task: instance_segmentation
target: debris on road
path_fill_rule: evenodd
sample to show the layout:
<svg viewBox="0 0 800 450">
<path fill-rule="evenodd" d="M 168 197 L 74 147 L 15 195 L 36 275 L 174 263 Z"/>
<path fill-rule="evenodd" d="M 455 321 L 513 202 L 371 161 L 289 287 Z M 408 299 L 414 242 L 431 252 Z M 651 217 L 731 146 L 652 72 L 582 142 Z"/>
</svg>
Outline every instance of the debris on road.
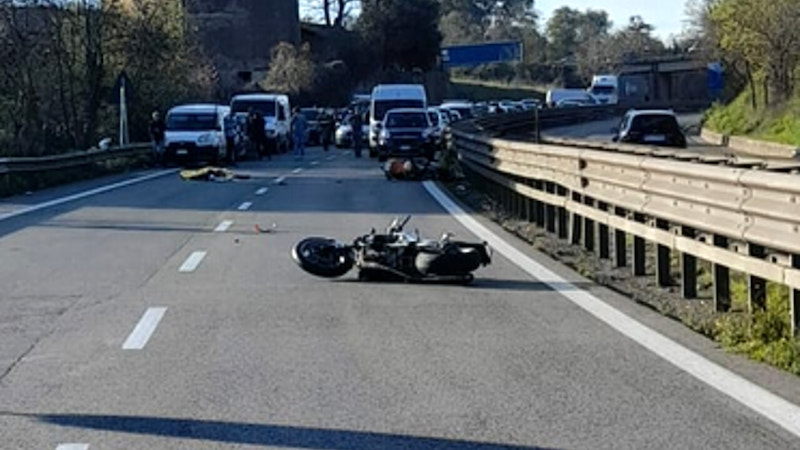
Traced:
<svg viewBox="0 0 800 450">
<path fill-rule="evenodd" d="M 277 231 L 277 224 L 273 223 L 270 228 L 266 228 L 262 227 L 258 224 L 254 224 L 255 231 L 260 234 L 268 233 L 272 233 Z"/>
<path fill-rule="evenodd" d="M 238 179 L 250 179 L 251 177 L 247 175 L 238 174 L 228 169 L 210 166 L 197 169 L 188 169 L 180 171 L 180 177 L 185 181 L 205 181 L 226 182 Z"/>
</svg>

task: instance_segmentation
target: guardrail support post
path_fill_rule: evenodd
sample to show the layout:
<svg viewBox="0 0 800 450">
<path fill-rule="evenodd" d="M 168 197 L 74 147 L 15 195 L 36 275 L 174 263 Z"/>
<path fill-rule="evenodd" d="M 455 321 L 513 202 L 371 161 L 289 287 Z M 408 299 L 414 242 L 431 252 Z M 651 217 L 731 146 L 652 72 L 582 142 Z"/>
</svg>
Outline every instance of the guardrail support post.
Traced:
<svg viewBox="0 0 800 450">
<path fill-rule="evenodd" d="M 572 221 L 570 229 L 571 236 L 570 237 L 570 242 L 574 245 L 580 245 L 581 241 L 583 224 L 583 218 L 579 214 L 573 213 L 571 216 L 571 221 Z M 582 202 L 581 195 L 574 193 L 572 195 L 572 201 L 578 203 Z"/>
<path fill-rule="evenodd" d="M 658 287 L 667 287 L 672 285 L 671 274 L 671 256 L 669 247 L 661 245 L 657 245 L 656 266 L 656 274 Z M 664 230 L 668 230 L 669 226 L 668 222 L 657 218 L 656 223 L 656 227 Z"/>
<path fill-rule="evenodd" d="M 681 263 L 682 297 L 685 299 L 695 299 L 697 296 L 697 261 L 696 257 L 687 253 L 683 253 L 681 256 Z M 695 230 L 690 227 L 683 226 L 681 230 L 682 235 L 685 237 L 694 238 L 696 234 Z"/>
<path fill-rule="evenodd" d="M 558 208 L 558 237 L 565 240 L 569 238 L 569 215 L 568 210 L 562 206 Z M 561 186 L 557 186 L 557 191 L 558 195 L 562 197 L 567 198 L 570 192 L 565 188 Z"/>
<path fill-rule="evenodd" d="M 715 310 L 719 312 L 725 312 L 729 311 L 731 306 L 730 283 L 730 271 L 728 267 L 714 263 L 713 266 L 713 278 L 714 300 Z M 725 236 L 713 235 L 713 244 L 717 247 L 728 248 L 728 240 Z"/>
<path fill-rule="evenodd" d="M 610 250 L 609 229 L 608 225 L 603 223 L 599 223 L 598 227 L 599 239 L 599 257 L 606 260 L 610 258 Z M 609 209 L 609 205 L 600 201 L 599 208 L 606 213 Z"/>
<path fill-rule="evenodd" d="M 614 234 L 615 263 L 616 267 L 625 267 L 627 264 L 627 250 L 626 233 L 621 230 L 615 229 Z M 615 214 L 621 217 L 625 217 L 626 213 L 624 209 L 620 208 L 615 208 Z"/>
<path fill-rule="evenodd" d="M 646 250 L 644 238 L 634 236 L 633 241 L 633 257 L 632 266 L 634 276 L 642 276 L 646 275 Z M 634 215 L 634 220 L 638 222 L 644 222 L 644 215 L 636 213 Z"/>
<path fill-rule="evenodd" d="M 796 336 L 800 335 L 800 290 L 793 289 L 790 296 L 790 300 L 792 335 Z M 792 267 L 796 269 L 800 269 L 800 255 L 792 255 Z"/>
<path fill-rule="evenodd" d="M 748 283 L 749 303 L 748 301 L 749 312 L 753 313 L 758 309 L 762 310 L 766 308 L 766 280 L 757 276 L 749 275 L 748 278 Z M 763 247 L 753 244 L 748 244 L 748 252 L 751 257 L 761 258 L 765 257 L 765 250 Z"/>
<path fill-rule="evenodd" d="M 545 207 L 546 228 L 548 232 L 555 233 L 556 229 L 556 206 L 548 203 Z M 546 182 L 545 187 L 547 193 L 555 195 L 556 189 L 554 182 Z"/>
<path fill-rule="evenodd" d="M 545 210 L 544 203 L 539 200 L 534 200 L 534 214 L 537 227 L 541 228 L 545 228 Z M 536 189 L 540 191 L 544 191 L 544 181 L 538 180 L 534 181 Z"/>
<path fill-rule="evenodd" d="M 594 253 L 595 249 L 595 221 L 589 218 L 585 218 L 584 223 L 584 235 L 584 245 L 586 250 L 590 252 Z M 594 206 L 594 200 L 588 197 L 584 197 L 584 203 L 589 206 Z"/>
</svg>

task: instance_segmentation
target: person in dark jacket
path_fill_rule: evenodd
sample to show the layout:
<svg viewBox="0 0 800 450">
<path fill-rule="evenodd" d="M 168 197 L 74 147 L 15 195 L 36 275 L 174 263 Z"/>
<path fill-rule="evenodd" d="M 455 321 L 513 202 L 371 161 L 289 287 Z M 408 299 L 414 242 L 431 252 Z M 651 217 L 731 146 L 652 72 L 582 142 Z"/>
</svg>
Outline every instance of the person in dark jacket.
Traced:
<svg viewBox="0 0 800 450">
<path fill-rule="evenodd" d="M 159 165 L 164 164 L 164 156 L 165 150 L 164 145 L 166 126 L 158 111 L 154 111 L 151 117 L 151 121 L 149 125 L 149 133 L 152 141 L 154 162 Z"/>
<path fill-rule="evenodd" d="M 363 120 L 362 115 L 360 111 L 356 110 L 351 118 L 352 134 L 354 153 L 355 157 L 361 158 L 362 154 L 363 126 Z"/>
</svg>

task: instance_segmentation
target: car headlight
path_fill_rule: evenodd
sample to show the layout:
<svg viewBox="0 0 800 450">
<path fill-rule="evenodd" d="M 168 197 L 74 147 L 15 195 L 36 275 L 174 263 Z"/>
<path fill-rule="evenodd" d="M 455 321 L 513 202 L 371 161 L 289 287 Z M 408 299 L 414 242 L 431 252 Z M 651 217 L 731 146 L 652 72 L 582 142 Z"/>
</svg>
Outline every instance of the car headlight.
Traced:
<svg viewBox="0 0 800 450">
<path fill-rule="evenodd" d="M 384 129 L 379 133 L 379 137 L 381 141 L 386 141 L 390 139 L 391 139 L 391 134 L 389 130 L 388 129 Z"/>
<path fill-rule="evenodd" d="M 197 141 L 199 145 L 208 145 L 212 144 L 214 140 L 214 137 L 213 133 L 207 133 L 199 136 Z"/>
</svg>

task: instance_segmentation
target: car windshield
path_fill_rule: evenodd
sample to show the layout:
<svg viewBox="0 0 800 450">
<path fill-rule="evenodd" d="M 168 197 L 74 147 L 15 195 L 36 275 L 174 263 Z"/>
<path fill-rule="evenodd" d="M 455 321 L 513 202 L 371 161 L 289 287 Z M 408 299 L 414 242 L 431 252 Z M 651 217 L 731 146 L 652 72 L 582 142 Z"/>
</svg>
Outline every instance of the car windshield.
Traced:
<svg viewBox="0 0 800 450">
<path fill-rule="evenodd" d="M 630 129 L 631 131 L 647 133 L 661 133 L 668 134 L 678 132 L 680 132 L 680 128 L 675 117 L 673 115 L 661 114 L 651 114 L 647 115 L 639 115 L 634 117 Z"/>
<path fill-rule="evenodd" d="M 432 126 L 438 126 L 439 124 L 439 115 L 435 112 L 428 112 L 428 117 L 430 121 Z"/>
<path fill-rule="evenodd" d="M 592 94 L 599 95 L 613 95 L 616 89 L 612 86 L 593 86 L 591 92 Z"/>
<path fill-rule="evenodd" d="M 200 131 L 215 130 L 217 127 L 216 114 L 188 113 L 175 113 L 169 115 L 167 119 L 167 130 L 172 131 Z"/>
<path fill-rule="evenodd" d="M 276 102 L 273 100 L 235 100 L 231 107 L 232 113 L 247 113 L 251 107 L 252 108 L 264 117 L 276 117 Z"/>
<path fill-rule="evenodd" d="M 377 100 L 374 102 L 373 119 L 378 121 L 382 121 L 386 115 L 387 112 L 393 109 L 408 108 L 422 108 L 425 106 L 423 100 L 411 100 L 407 99 L 403 100 L 397 99 L 399 100 Z"/>
<path fill-rule="evenodd" d="M 428 128 L 429 123 L 425 113 L 419 112 L 395 112 L 387 115 L 386 120 L 386 128 Z"/>
</svg>

